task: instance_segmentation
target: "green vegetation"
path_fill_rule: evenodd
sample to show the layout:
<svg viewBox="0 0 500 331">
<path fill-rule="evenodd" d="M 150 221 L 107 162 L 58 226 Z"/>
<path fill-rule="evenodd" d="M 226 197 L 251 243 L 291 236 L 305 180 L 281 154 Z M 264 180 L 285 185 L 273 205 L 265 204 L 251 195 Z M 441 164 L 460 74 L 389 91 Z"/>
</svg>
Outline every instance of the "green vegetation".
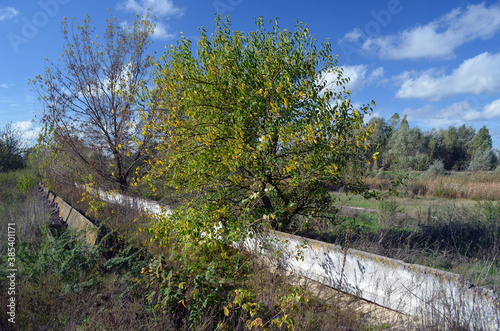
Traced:
<svg viewBox="0 0 500 331">
<path fill-rule="evenodd" d="M 12 127 L 12 124 L 7 124 L 0 132 L 0 173 L 24 168 L 26 164 L 27 157 L 28 151 L 23 140 L 19 131 Z"/>
<path fill-rule="evenodd" d="M 16 242 L 17 292 L 16 329 L 25 330 L 35 329 L 56 330 L 74 329 L 93 330 L 149 330 L 154 329 L 177 330 L 241 330 L 260 329 L 272 330 L 291 329 L 300 330 L 329 330 L 338 326 L 356 329 L 371 329 L 372 320 L 355 310 L 356 302 L 341 303 L 332 296 L 330 300 L 317 298 L 321 293 L 312 294 L 289 284 L 290 279 L 279 272 L 273 273 L 255 257 L 233 249 L 213 249 L 189 250 L 178 246 L 165 249 L 150 241 L 151 237 L 144 229 L 150 221 L 132 206 L 121 206 L 103 202 L 92 221 L 102 224 L 98 245 L 90 247 L 79 240 L 78 236 L 68 231 L 58 232 L 51 228 L 50 208 L 33 186 L 23 192 L 18 184 L 31 175 L 28 171 L 5 173 L 0 175 L 0 191 L 3 195 L 0 204 L 0 217 L 8 223 L 14 223 L 17 231 Z M 56 189 L 65 193 L 68 201 L 82 196 L 82 191 L 61 182 Z M 0 277 L 7 277 L 7 245 L 1 245 Z M 92 210 L 92 203 L 81 201 L 74 206 L 87 214 Z M 7 282 L 0 282 L 0 301 L 7 302 Z M 12 326 L 2 319 L 0 326 L 5 331 Z M 7 228 L 2 227 L 0 237 L 5 241 Z"/>
<path fill-rule="evenodd" d="M 372 323 L 354 309 L 336 300 L 320 300 L 301 288 L 289 286 L 289 280 L 279 268 L 273 273 L 257 258 L 230 246 L 261 230 L 281 229 L 397 258 L 462 273 L 480 285 L 499 289 L 499 203 L 483 202 L 451 206 L 442 198 L 500 199 L 494 175 L 477 172 L 494 168 L 497 162 L 487 129 L 458 128 L 427 132 L 409 126 L 406 118 L 392 117 L 389 124 L 376 117 L 365 125 L 363 119 L 374 103 L 354 109 L 344 78 L 328 43 L 318 44 L 305 25 L 298 23 L 293 31 L 280 29 L 276 21 L 268 31 L 261 20 L 257 20 L 257 30 L 246 34 L 231 30 L 230 21 L 217 18 L 215 34 L 209 38 L 203 28 L 196 52 L 188 39 L 183 38 L 161 58 L 150 63 L 143 55 L 153 28 L 147 19 L 138 19 L 129 31 L 114 20 L 108 20 L 107 47 L 98 42 L 87 19 L 71 33 L 65 21 L 62 30 L 68 44 L 61 67 L 50 64 L 46 77 L 34 80 L 46 107 L 42 117 L 47 126 L 31 156 L 30 171 L 0 174 L 1 216 L 18 227 L 19 313 L 19 328 L 64 329 L 291 330 L 372 329 Z M 49 218 L 50 210 L 36 199 L 34 185 L 39 179 L 100 227 L 101 231 L 97 246 L 87 247 Z M 115 189 L 176 205 L 171 214 L 154 217 L 140 213 L 135 206 L 113 205 L 91 195 L 91 189 Z M 350 204 L 379 210 L 368 214 L 340 207 Z M 475 171 L 474 176 L 448 175 L 451 169 Z M 402 197 L 383 200 L 365 200 L 392 194 L 398 190 Z M 81 79 L 91 83 L 67 88 L 66 82 Z M 111 78 L 104 74 L 112 62 Z M 154 85 L 147 84 L 151 72 Z M 426 172 L 409 173 L 409 168 Z"/>
<path fill-rule="evenodd" d="M 458 199 L 456 194 L 443 196 L 443 189 L 432 190 L 428 188 L 436 179 L 422 177 L 400 188 L 400 196 L 377 201 L 373 200 L 367 201 L 362 196 L 349 195 L 339 192 L 331 193 L 342 207 L 342 215 L 343 221 L 341 226 L 328 226 L 312 224 L 309 229 L 300 233 L 306 236 L 344 245 L 347 228 L 350 234 L 347 243 L 350 247 L 406 261 L 457 273 L 472 281 L 477 286 L 484 286 L 498 291 L 500 287 L 500 222 L 500 203 L 496 201 L 480 201 L 477 197 L 485 197 L 484 193 L 477 192 L 468 196 L 476 200 Z M 479 186 L 491 182 L 498 174 L 491 172 L 465 176 L 461 173 L 445 176 L 449 184 L 460 182 L 464 187 L 468 185 Z M 415 191 L 414 184 L 427 189 Z M 385 181 L 390 181 L 391 174 L 386 174 Z M 425 192 L 425 196 L 416 194 Z M 355 209 L 364 208 L 369 210 Z"/>
<path fill-rule="evenodd" d="M 476 132 L 474 128 L 463 125 L 458 128 L 454 127 L 439 130 L 433 129 L 427 132 L 422 132 L 417 126 L 411 129 L 405 115 L 401 120 L 398 114 L 394 114 L 388 123 L 382 118 L 371 118 L 368 124 L 377 126 L 373 139 L 383 139 L 380 151 L 380 159 L 373 165 L 372 170 L 385 169 L 410 171 L 414 170 L 421 171 L 432 170 L 430 171 L 455 170 L 483 171 L 495 169 L 498 163 L 498 156 L 492 148 L 492 140 L 488 129 L 484 126 Z"/>
<path fill-rule="evenodd" d="M 145 135 L 156 140 L 151 170 L 143 179 L 162 178 L 163 185 L 174 187 L 177 194 L 183 194 L 184 202 L 169 216 L 155 225 L 156 239 L 167 242 L 171 232 L 187 240 L 199 238 L 201 233 L 207 234 L 207 239 L 199 242 L 220 245 L 244 239 L 250 230 L 274 228 L 287 229 L 303 218 L 313 216 L 334 222 L 336 209 L 326 187 L 341 185 L 349 191 L 371 195 L 362 184 L 361 178 L 366 162 L 372 159 L 373 155 L 365 156 L 362 152 L 368 149 L 367 139 L 374 130 L 371 126 L 363 128 L 363 116 L 370 111 L 370 104 L 355 110 L 350 102 L 349 93 L 344 87 L 347 81 L 342 75 L 328 43 L 323 43 L 318 49 L 314 38 L 305 26 L 297 24 L 294 31 L 281 30 L 275 21 L 271 31 L 266 31 L 262 20 L 257 20 L 257 31 L 246 34 L 231 31 L 229 19 L 223 22 L 217 17 L 215 34 L 210 39 L 202 28 L 197 51 L 193 55 L 191 42 L 184 38 L 156 63 L 154 74 L 155 89 L 147 90 L 143 97 L 144 107 Z M 334 87 L 328 85 L 325 75 L 335 78 Z"/>
</svg>

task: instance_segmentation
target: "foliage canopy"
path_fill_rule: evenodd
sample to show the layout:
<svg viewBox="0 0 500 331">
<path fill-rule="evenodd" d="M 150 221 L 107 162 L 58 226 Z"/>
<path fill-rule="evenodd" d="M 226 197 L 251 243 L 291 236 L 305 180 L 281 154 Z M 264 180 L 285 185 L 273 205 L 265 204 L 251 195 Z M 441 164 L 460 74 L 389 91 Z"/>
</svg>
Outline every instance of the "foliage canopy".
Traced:
<svg viewBox="0 0 500 331">
<path fill-rule="evenodd" d="M 66 43 L 59 63 L 49 62 L 44 75 L 39 75 L 32 81 L 32 85 L 39 95 L 44 107 L 41 120 L 51 128 L 55 140 L 63 153 L 67 153 L 70 160 L 85 167 L 84 174 L 92 173 L 106 182 L 116 184 L 123 192 L 127 189 L 135 169 L 143 164 L 144 154 L 132 142 L 132 137 L 142 131 L 142 124 L 137 122 L 138 116 L 138 109 L 133 97 L 149 79 L 150 58 L 146 53 L 154 27 L 146 18 L 137 18 L 131 26 L 124 26 L 114 18 L 109 18 L 102 41 L 95 33 L 95 29 L 91 25 L 88 15 L 82 24 L 64 21 L 61 26 L 63 37 Z M 146 140 L 142 146 L 148 145 Z"/>
<path fill-rule="evenodd" d="M 230 241 L 238 239 L 252 226 L 287 228 L 314 216 L 333 221 L 336 211 L 327 186 L 342 186 L 349 192 L 371 194 L 361 182 L 362 170 L 367 160 L 362 153 L 369 148 L 367 139 L 373 131 L 373 126 L 363 126 L 363 118 L 371 109 L 369 104 L 355 109 L 349 100 L 350 92 L 344 88 L 349 79 L 344 78 L 328 41 L 318 47 L 315 39 L 304 24 L 297 23 L 294 31 L 280 29 L 277 21 L 271 23 L 273 28 L 267 32 L 261 19 L 256 20 L 257 30 L 246 34 L 231 30 L 229 19 L 223 20 L 217 16 L 215 33 L 210 38 L 202 27 L 197 52 L 193 53 L 191 41 L 182 37 L 155 65 L 154 88 L 145 90 L 142 100 L 147 111 L 142 115 L 145 122 L 144 135 L 156 140 L 155 157 L 149 177 L 162 177 L 167 184 L 184 193 L 185 202 L 172 216 L 185 234 L 199 236 L 202 231 Z M 163 224 L 167 230 L 174 223 L 167 220 Z"/>
</svg>

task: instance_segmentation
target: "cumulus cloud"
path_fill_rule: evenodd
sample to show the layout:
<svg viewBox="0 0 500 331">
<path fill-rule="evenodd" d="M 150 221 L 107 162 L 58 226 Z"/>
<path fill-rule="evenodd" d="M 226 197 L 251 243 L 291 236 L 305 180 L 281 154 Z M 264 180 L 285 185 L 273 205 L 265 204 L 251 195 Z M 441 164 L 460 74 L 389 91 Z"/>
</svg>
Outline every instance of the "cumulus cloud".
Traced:
<svg viewBox="0 0 500 331">
<path fill-rule="evenodd" d="M 172 33 L 168 32 L 168 26 L 160 22 L 157 22 L 154 31 L 153 38 L 166 40 L 167 39 L 171 39 L 175 37 L 175 33 Z"/>
<path fill-rule="evenodd" d="M 378 54 L 381 58 L 398 59 L 439 58 L 455 58 L 454 49 L 475 39 L 489 39 L 500 31 L 500 4 L 496 3 L 487 8 L 483 3 L 476 5 L 468 5 L 466 9 L 458 8 L 438 19 L 425 25 L 417 26 L 411 29 L 405 30 L 393 35 L 384 36 L 373 38 L 366 38 L 361 48 L 365 51 Z M 359 38 L 359 29 L 344 35 L 345 40 Z"/>
<path fill-rule="evenodd" d="M 384 67 L 379 67 L 372 70 L 366 65 L 354 65 L 352 66 L 344 66 L 340 67 L 343 71 L 343 78 L 349 78 L 349 82 L 346 84 L 346 88 L 352 92 L 360 90 L 364 87 L 372 84 L 376 82 L 379 83 L 383 80 L 384 72 Z M 337 77 L 336 73 L 329 72 L 322 78 L 327 80 L 327 82 L 332 83 L 336 81 Z"/>
<path fill-rule="evenodd" d="M 355 28 L 354 30 L 350 32 L 345 34 L 342 40 L 343 41 L 353 42 L 357 42 L 363 36 L 362 32 L 359 28 Z"/>
<path fill-rule="evenodd" d="M 497 119 L 500 119 L 500 98 L 487 104 L 481 109 L 475 107 L 473 103 L 466 101 L 457 102 L 443 108 L 438 108 L 432 105 L 427 105 L 421 108 L 414 110 L 410 108 L 405 109 L 403 113 L 407 114 L 409 120 L 419 122 L 426 125 L 430 125 L 436 127 L 440 127 L 454 125 L 459 125 L 470 122 L 479 121 L 489 121 Z"/>
<path fill-rule="evenodd" d="M 172 0 L 126 0 L 117 6 L 119 9 L 131 12 L 141 14 L 145 14 L 149 10 L 150 13 L 154 15 L 158 18 L 176 16 L 181 16 L 184 14 L 184 10 L 176 5 Z"/>
<path fill-rule="evenodd" d="M 412 72 L 406 72 L 396 77 L 395 81 L 402 81 L 400 89 L 396 93 L 396 98 L 415 98 L 424 99 L 430 101 L 438 101 L 455 95 L 466 94 L 474 95 L 482 93 L 486 93 L 491 94 L 500 92 L 500 53 L 492 54 L 486 52 L 466 60 L 449 75 L 443 73 L 435 69 L 431 69 L 420 73 Z"/>
<path fill-rule="evenodd" d="M 20 14 L 20 13 L 16 8 L 12 7 L 0 7 L 0 21 L 2 21 L 14 18 Z"/>
<path fill-rule="evenodd" d="M 181 17 L 184 13 L 184 9 L 178 6 L 171 0 L 126 0 L 118 4 L 118 9 L 143 15 L 145 15 L 148 11 L 158 19 L 166 19 L 173 16 Z M 168 32 L 169 28 L 168 25 L 160 21 L 156 21 L 153 38 L 158 39 L 170 39 L 175 37 L 175 33 Z"/>
<path fill-rule="evenodd" d="M 18 121 L 20 122 L 13 123 L 12 126 L 15 129 L 20 131 L 22 135 L 22 137 L 26 139 L 31 140 L 37 139 L 41 129 L 40 127 L 35 127 L 33 121 Z"/>
</svg>

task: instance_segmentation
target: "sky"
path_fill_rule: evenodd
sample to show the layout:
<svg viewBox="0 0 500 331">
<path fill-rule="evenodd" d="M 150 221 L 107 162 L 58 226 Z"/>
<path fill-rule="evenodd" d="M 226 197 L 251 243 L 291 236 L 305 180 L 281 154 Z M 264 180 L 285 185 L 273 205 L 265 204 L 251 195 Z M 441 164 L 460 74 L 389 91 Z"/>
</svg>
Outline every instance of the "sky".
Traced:
<svg viewBox="0 0 500 331">
<path fill-rule="evenodd" d="M 297 21 L 307 23 L 310 32 L 316 35 L 318 43 L 328 40 L 332 45 L 332 52 L 339 56 L 339 64 L 350 79 L 348 87 L 352 92 L 352 101 L 356 107 L 375 100 L 377 106 L 372 116 L 383 117 L 387 120 L 395 113 L 407 117 L 411 126 L 418 126 L 424 131 L 465 124 L 477 130 L 485 125 L 489 130 L 496 148 L 500 146 L 500 1 L 418 0 L 285 1 L 239 0 L 27 0 L 0 0 L 0 130 L 9 122 L 27 137 L 35 137 L 41 125 L 37 119 L 43 107 L 28 84 L 29 80 L 44 72 L 47 60 L 55 62 L 61 56 L 64 43 L 60 29 L 62 18 L 74 18 L 81 23 L 87 13 L 97 33 L 102 35 L 107 17 L 111 14 L 123 22 L 131 22 L 136 14 L 143 15 L 149 10 L 156 18 L 156 28 L 151 49 L 161 56 L 166 45 L 174 44 L 182 34 L 196 42 L 199 36 L 199 26 L 213 32 L 215 13 L 230 15 L 233 29 L 247 33 L 256 29 L 255 18 L 262 16 L 266 24 L 278 17 L 280 28 L 293 30 Z"/>
</svg>

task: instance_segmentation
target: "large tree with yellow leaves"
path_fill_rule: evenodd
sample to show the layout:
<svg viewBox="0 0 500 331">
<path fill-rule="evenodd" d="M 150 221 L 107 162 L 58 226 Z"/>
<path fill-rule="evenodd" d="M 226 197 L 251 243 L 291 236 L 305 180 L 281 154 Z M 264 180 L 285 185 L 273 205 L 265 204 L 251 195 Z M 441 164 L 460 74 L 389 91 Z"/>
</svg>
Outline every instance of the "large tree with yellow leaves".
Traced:
<svg viewBox="0 0 500 331">
<path fill-rule="evenodd" d="M 230 240 L 240 239 L 250 227 L 268 227 L 287 228 L 313 217 L 319 217 L 328 220 L 334 219 L 337 210 L 327 188 L 341 185 L 350 192 L 370 194 L 361 182 L 362 166 L 371 161 L 362 156 L 368 148 L 367 138 L 373 131 L 372 127 L 363 125 L 363 117 L 370 111 L 371 104 L 355 109 L 350 101 L 350 92 L 344 89 L 348 79 L 344 78 L 328 42 L 319 46 L 304 24 L 297 23 L 293 32 L 279 27 L 277 22 L 272 22 L 272 29 L 266 30 L 261 19 L 257 20 L 257 30 L 246 34 L 231 30 L 229 19 L 224 21 L 217 17 L 215 33 L 209 37 L 203 28 L 195 54 L 190 40 L 184 38 L 171 47 L 157 63 L 154 75 L 155 87 L 144 92 L 143 99 L 145 111 L 143 119 L 156 118 L 144 127 L 144 134 L 156 140 L 155 156 L 149 176 L 164 178 L 166 184 L 185 194 L 186 200 L 169 218 L 182 223 L 186 235 L 212 234 L 211 238 Z"/>
</svg>

